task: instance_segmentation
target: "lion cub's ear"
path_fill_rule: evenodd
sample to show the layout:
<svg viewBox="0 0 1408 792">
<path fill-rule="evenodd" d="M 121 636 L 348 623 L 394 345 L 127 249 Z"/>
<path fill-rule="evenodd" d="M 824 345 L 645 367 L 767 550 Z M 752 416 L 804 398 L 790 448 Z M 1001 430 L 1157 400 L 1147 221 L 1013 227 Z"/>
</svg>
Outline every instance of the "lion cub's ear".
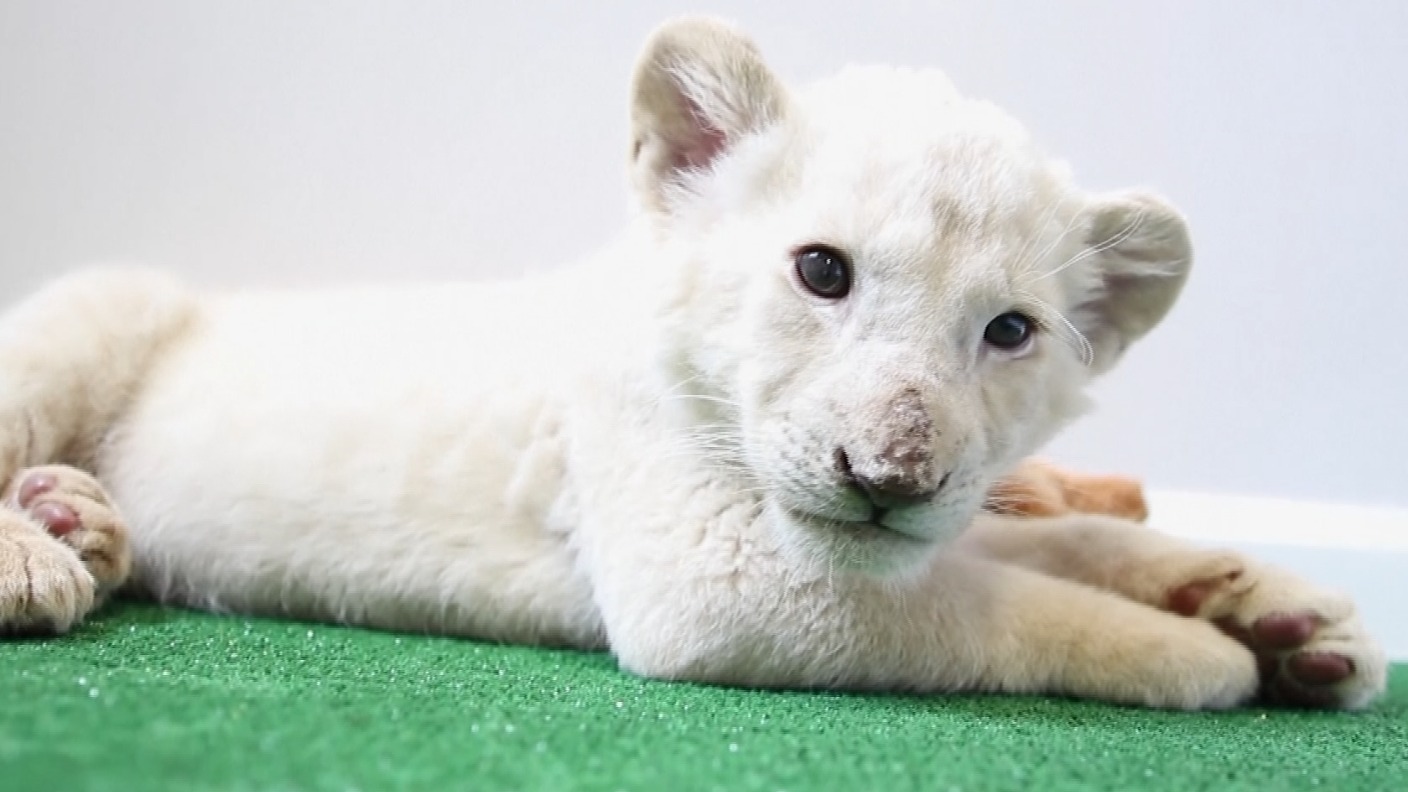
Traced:
<svg viewBox="0 0 1408 792">
<path fill-rule="evenodd" d="M 706 169 L 739 138 L 774 123 L 782 118 L 787 101 L 785 88 L 763 62 L 754 44 L 731 26 L 714 19 L 691 17 L 668 22 L 649 36 L 633 75 L 631 177 L 643 204 L 654 211 L 667 211 L 671 189 L 678 189 L 689 174 Z"/>
<path fill-rule="evenodd" d="M 1126 349 L 1160 322 L 1178 298 L 1192 265 L 1192 250 L 1185 221 L 1177 211 L 1160 198 L 1142 192 L 1123 192 L 1097 197 L 1089 208 L 1086 241 L 1096 277 L 1096 287 L 1091 297 L 1076 309 L 1073 319 L 1092 345 L 1091 367 L 1099 374 L 1110 369 Z"/>
</svg>

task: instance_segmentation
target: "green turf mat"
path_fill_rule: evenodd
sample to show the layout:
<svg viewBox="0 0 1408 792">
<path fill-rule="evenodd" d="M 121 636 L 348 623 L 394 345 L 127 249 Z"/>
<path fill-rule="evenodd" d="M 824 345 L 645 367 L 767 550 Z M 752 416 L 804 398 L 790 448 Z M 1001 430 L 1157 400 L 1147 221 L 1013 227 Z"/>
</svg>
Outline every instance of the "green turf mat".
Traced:
<svg viewBox="0 0 1408 792">
<path fill-rule="evenodd" d="M 121 603 L 68 639 L 0 644 L 0 790 L 450 790 L 967 790 L 1293 789 L 1408 790 L 1408 666 L 1395 668 L 1390 698 L 1366 714 L 1334 715 L 1257 710 L 1216 715 L 1160 713 L 1060 700 L 1005 697 L 927 698 L 755 692 L 643 681 L 618 672 L 607 656 L 490 645 L 276 621 L 221 617 Z"/>
</svg>

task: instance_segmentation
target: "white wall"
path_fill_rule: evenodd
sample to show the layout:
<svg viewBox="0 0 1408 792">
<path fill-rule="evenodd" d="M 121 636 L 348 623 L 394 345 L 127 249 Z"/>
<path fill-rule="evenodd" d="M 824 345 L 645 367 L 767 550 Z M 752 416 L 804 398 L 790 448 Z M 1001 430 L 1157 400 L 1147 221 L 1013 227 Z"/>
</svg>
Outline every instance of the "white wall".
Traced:
<svg viewBox="0 0 1408 792">
<path fill-rule="evenodd" d="M 818 77 L 849 60 L 946 66 L 961 85 L 1016 111 L 1094 187 L 1152 184 L 1181 204 L 1193 221 L 1201 262 L 1180 309 L 1101 391 L 1103 410 L 1057 444 L 1057 456 L 1083 466 L 1139 472 L 1160 486 L 1408 506 L 1405 321 L 1408 269 L 1397 241 L 1408 198 L 1408 2 L 1384 2 L 975 0 L 948 2 L 793 0 L 699 4 L 635 1 L 616 11 L 601 3 L 373 2 L 0 0 L 0 302 L 58 271 L 98 258 L 133 257 L 185 272 L 198 281 L 232 283 L 483 275 L 551 265 L 600 243 L 623 218 L 625 80 L 639 40 L 656 22 L 679 10 L 712 10 L 736 18 L 753 32 L 782 73 L 798 78 Z"/>
</svg>

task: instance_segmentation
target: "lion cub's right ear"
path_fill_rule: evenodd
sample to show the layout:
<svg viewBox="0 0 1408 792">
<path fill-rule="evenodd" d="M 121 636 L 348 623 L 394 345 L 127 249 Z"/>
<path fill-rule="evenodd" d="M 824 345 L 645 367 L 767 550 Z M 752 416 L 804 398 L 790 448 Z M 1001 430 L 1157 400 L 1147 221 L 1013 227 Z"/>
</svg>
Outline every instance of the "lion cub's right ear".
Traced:
<svg viewBox="0 0 1408 792">
<path fill-rule="evenodd" d="M 764 63 L 754 43 L 732 27 L 714 19 L 691 17 L 665 23 L 648 38 L 633 77 L 631 168 L 632 181 L 644 206 L 654 211 L 668 211 L 671 193 L 686 184 L 689 176 L 707 169 L 741 137 L 781 120 L 787 103 L 786 89 Z"/>
</svg>

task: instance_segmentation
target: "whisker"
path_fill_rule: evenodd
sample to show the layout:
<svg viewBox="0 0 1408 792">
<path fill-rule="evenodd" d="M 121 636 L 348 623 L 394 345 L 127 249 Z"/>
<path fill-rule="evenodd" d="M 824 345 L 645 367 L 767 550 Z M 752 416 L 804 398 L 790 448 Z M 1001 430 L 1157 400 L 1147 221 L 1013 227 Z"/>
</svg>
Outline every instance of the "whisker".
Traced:
<svg viewBox="0 0 1408 792">
<path fill-rule="evenodd" d="M 1029 275 L 1035 267 L 1053 251 L 1065 238 L 1072 230 L 1081 215 L 1077 214 L 1072 216 L 1057 236 L 1044 248 L 1036 255 L 1029 260 L 1019 265 L 1017 269 L 1020 274 L 1024 276 Z"/>
<path fill-rule="evenodd" d="M 1042 313 L 1054 318 L 1059 327 L 1066 333 L 1057 332 L 1056 335 L 1065 342 L 1075 347 L 1079 354 L 1082 364 L 1088 367 L 1094 363 L 1094 353 L 1093 346 L 1088 339 L 1063 313 L 1047 302 L 1027 292 L 1022 292 L 1021 296 L 1040 309 Z"/>
<path fill-rule="evenodd" d="M 688 385 L 701 379 L 701 375 L 694 374 L 679 381 L 672 385 L 667 387 L 664 391 L 656 400 L 654 406 L 657 406 L 667 398 L 677 395 L 679 391 Z"/>
<path fill-rule="evenodd" d="M 717 436 L 702 435 L 695 437 L 680 437 L 678 443 L 689 445 L 693 447 L 736 447 L 740 444 L 737 438 L 732 438 Z"/>
<path fill-rule="evenodd" d="M 680 394 L 669 394 L 663 397 L 662 400 L 698 400 L 721 404 L 733 408 L 738 409 L 742 407 L 739 402 L 721 397 L 702 394 L 694 394 L 682 393 Z"/>
<path fill-rule="evenodd" d="M 1072 257 L 1062 264 L 1051 271 L 1037 277 L 1033 282 L 1039 281 L 1057 274 L 1079 262 L 1105 251 L 1119 244 L 1129 238 L 1140 226 L 1146 214 L 1145 210 L 1141 207 L 1129 224 L 1121 231 L 1097 246 L 1091 247 Z"/>
<path fill-rule="evenodd" d="M 1064 195 L 1054 202 L 1031 232 L 1025 236 L 1022 247 L 1012 259 L 1016 262 L 1025 262 L 1028 254 L 1036 241 L 1058 211 L 1067 202 L 1068 196 Z M 1018 264 L 1019 272 L 1025 268 L 1027 264 Z"/>
</svg>

